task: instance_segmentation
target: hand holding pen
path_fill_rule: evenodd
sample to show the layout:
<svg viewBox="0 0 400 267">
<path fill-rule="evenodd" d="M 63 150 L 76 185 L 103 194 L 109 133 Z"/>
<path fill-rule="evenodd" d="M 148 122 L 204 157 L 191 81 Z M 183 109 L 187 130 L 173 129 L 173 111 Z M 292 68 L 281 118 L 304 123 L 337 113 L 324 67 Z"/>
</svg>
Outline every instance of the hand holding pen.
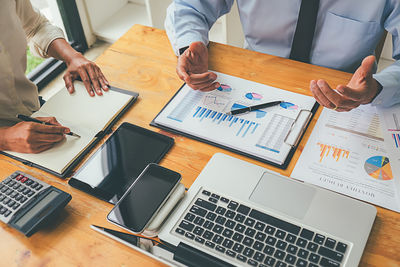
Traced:
<svg viewBox="0 0 400 267">
<path fill-rule="evenodd" d="M 46 125 L 53 126 L 59 126 L 63 127 L 61 124 L 59 124 L 57 120 L 53 117 L 41 117 L 42 120 L 39 120 L 39 118 L 34 118 L 29 116 L 21 115 L 21 114 L 16 116 L 23 121 L 27 121 L 34 122 Z M 68 128 L 64 127 L 69 131 L 65 132 L 64 133 L 64 134 L 80 138 L 80 136 L 70 131 Z M 48 119 L 50 120 L 47 120 Z"/>
<path fill-rule="evenodd" d="M 64 140 L 66 134 L 70 133 L 70 129 L 59 124 L 54 117 L 43 117 L 41 118 L 35 118 L 40 121 L 40 123 L 23 121 L 12 126 L 3 128 L 0 139 L 1 143 L 1 150 L 12 151 L 23 153 L 39 153 L 51 148 L 56 144 Z"/>
</svg>

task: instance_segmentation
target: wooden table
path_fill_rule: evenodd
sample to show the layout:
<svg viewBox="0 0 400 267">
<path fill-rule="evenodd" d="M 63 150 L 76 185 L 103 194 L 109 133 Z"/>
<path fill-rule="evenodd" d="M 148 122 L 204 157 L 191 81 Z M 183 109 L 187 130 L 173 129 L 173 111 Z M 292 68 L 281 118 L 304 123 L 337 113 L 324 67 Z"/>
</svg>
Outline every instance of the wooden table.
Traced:
<svg viewBox="0 0 400 267">
<path fill-rule="evenodd" d="M 189 187 L 214 153 L 222 152 L 281 173 L 286 176 L 290 175 L 301 152 L 304 147 L 319 114 L 314 118 L 291 162 L 287 170 L 281 170 L 248 158 L 196 141 L 148 126 L 150 122 L 173 95 L 182 84 L 175 72 L 176 58 L 172 50 L 165 32 L 157 29 L 136 25 L 99 57 L 96 61 L 112 84 L 118 87 L 139 92 L 140 98 L 122 118 L 118 124 L 125 121 L 171 136 L 175 139 L 175 145 L 160 164 L 183 174 L 183 184 Z M 88 227 L 92 224 L 118 229 L 106 221 L 106 216 L 113 206 L 69 186 L 67 181 L 37 169 L 28 167 L 5 156 L 0 156 L 0 177 L 5 177 L 17 170 L 22 170 L 42 180 L 71 194 L 72 200 L 54 223 L 28 238 L 4 224 L 0 224 L 0 266 L 157 266 L 162 264 L 92 230 Z M 277 57 L 220 44 L 211 43 L 209 48 L 210 56 L 210 69 L 269 85 L 309 95 L 309 80 L 314 79 L 325 79 L 334 86 L 347 81 L 351 75 L 347 73 L 301 63 Z M 378 207 L 378 214 L 361 262 L 361 266 L 400 266 L 400 214 Z"/>
</svg>

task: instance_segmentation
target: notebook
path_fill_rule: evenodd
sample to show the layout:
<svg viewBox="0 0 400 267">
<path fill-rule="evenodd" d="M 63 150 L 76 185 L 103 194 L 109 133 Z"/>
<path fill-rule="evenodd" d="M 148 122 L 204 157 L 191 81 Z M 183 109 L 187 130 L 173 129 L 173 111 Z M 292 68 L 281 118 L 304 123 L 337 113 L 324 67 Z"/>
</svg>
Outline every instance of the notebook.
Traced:
<svg viewBox="0 0 400 267">
<path fill-rule="evenodd" d="M 155 126 L 200 140 L 273 165 L 282 168 L 286 168 L 310 120 L 317 109 L 318 105 L 313 97 L 292 92 L 258 83 L 221 73 L 215 72 L 222 87 L 210 92 L 195 91 L 185 84 L 180 89 L 150 124 Z M 229 111 L 272 101 L 285 101 L 279 105 L 253 111 L 249 113 L 236 115 L 226 115 Z"/>
<path fill-rule="evenodd" d="M 75 92 L 71 96 L 65 88 L 62 89 L 52 97 L 36 112 L 32 114 L 32 117 L 45 117 L 54 116 L 63 125 L 69 127 L 71 131 L 81 136 L 81 139 L 67 135 L 65 140 L 57 144 L 52 148 L 38 154 L 31 154 L 6 151 L 1 153 L 21 161 L 25 164 L 45 170 L 60 177 L 65 177 L 86 153 L 110 130 L 112 125 L 128 108 L 138 98 L 138 93 L 133 92 L 113 87 L 107 92 L 103 92 L 103 96 L 90 97 L 82 82 L 74 82 Z"/>
</svg>

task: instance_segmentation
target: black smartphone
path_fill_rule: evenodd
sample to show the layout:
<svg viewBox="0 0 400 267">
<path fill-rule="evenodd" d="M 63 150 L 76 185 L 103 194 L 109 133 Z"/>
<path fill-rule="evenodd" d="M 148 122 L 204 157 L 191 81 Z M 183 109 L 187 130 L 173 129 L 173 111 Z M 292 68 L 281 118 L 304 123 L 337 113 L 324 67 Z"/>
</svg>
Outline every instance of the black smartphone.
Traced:
<svg viewBox="0 0 400 267">
<path fill-rule="evenodd" d="M 126 191 L 149 163 L 159 163 L 172 146 L 174 142 L 172 138 L 129 123 L 124 122 L 111 136 L 86 162 L 69 181 L 69 185 L 79 189 L 113 204 L 117 203 Z"/>
<path fill-rule="evenodd" d="M 107 219 L 111 222 L 119 226 L 127 229 L 134 233 L 141 233 L 155 216 L 174 190 L 178 185 L 181 179 L 181 175 L 178 173 L 153 163 L 148 165 L 107 216 Z"/>
</svg>

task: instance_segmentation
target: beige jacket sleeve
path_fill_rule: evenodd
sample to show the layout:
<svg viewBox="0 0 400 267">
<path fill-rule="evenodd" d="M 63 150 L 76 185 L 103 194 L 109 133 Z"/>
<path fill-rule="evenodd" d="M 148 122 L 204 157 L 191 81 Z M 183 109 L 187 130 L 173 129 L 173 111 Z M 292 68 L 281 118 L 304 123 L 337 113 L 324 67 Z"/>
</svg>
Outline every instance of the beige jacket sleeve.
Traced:
<svg viewBox="0 0 400 267">
<path fill-rule="evenodd" d="M 53 25 L 37 10 L 33 8 L 29 0 L 16 0 L 16 10 L 28 40 L 30 49 L 36 55 L 44 58 L 48 57 L 47 51 L 52 41 L 60 38 L 64 38 L 63 31 L 59 28 Z"/>
</svg>

